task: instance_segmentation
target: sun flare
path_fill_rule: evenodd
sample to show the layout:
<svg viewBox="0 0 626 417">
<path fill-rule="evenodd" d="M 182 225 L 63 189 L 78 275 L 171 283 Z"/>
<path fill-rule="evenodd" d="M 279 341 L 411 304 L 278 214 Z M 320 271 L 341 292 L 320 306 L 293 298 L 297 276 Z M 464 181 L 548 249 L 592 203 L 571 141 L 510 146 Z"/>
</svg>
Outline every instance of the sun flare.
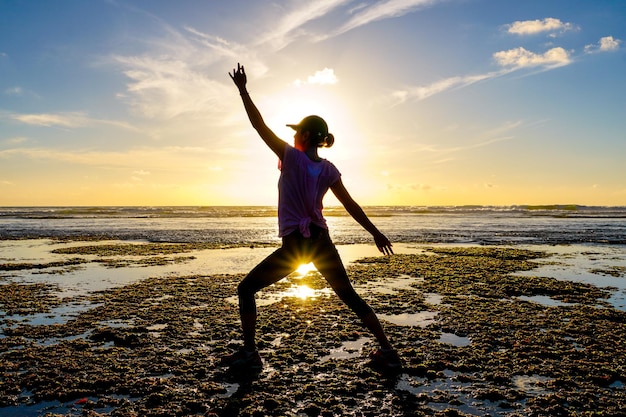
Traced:
<svg viewBox="0 0 626 417">
<path fill-rule="evenodd" d="M 296 270 L 296 274 L 297 273 L 302 276 L 306 275 L 310 272 L 312 271 L 316 271 L 316 269 L 313 263 L 309 263 L 305 264 L 301 264 Z"/>
</svg>

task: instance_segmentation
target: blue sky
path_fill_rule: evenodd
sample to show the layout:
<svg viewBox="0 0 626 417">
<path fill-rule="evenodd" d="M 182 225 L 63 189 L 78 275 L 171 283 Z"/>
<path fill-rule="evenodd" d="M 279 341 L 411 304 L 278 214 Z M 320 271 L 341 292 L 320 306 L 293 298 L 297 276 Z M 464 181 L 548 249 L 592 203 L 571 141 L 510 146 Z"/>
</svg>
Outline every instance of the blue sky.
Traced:
<svg viewBox="0 0 626 417">
<path fill-rule="evenodd" d="M 565 204 L 626 205 L 626 1 L 529 0 L 237 1 L 0 1 L 0 205 L 153 205 L 276 204 L 276 158 L 260 141 L 246 119 L 237 91 L 227 74 L 241 61 L 248 73 L 248 89 L 267 122 L 278 135 L 291 142 L 293 133 L 285 125 L 313 113 L 326 118 L 337 143 L 322 154 L 337 165 L 351 194 L 362 204 L 455 205 Z"/>
</svg>

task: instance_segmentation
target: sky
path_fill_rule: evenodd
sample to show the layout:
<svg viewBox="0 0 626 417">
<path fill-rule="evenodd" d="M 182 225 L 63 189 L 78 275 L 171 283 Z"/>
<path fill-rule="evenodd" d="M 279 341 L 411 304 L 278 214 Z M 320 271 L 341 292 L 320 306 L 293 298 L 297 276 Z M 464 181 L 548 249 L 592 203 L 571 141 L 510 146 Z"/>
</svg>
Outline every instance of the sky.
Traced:
<svg viewBox="0 0 626 417">
<path fill-rule="evenodd" d="M 293 131 L 285 126 L 313 113 L 326 118 L 336 145 L 319 153 L 337 166 L 350 193 L 360 205 L 528 205 L 565 204 L 626 206 L 626 0 L 287 0 L 265 1 L 227 0 L 78 0 L 34 1 L 0 0 L 0 206 L 245 205 L 275 205 L 277 201 L 278 160 L 252 129 L 229 73 L 241 62 L 248 74 L 248 90 L 267 123 L 279 137 L 293 144 Z M 330 192 L 325 205 L 338 204 Z"/>
</svg>

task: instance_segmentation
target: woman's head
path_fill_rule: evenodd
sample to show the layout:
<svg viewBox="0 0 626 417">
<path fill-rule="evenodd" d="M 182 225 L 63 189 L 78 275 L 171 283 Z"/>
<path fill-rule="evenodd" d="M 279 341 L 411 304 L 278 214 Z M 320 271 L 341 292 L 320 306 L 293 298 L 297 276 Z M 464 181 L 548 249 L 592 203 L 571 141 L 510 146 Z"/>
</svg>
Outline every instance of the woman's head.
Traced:
<svg viewBox="0 0 626 417">
<path fill-rule="evenodd" d="M 334 136 L 328 132 L 328 127 L 326 122 L 321 117 L 314 115 L 310 115 L 301 120 L 297 125 L 291 124 L 287 125 L 301 134 L 308 132 L 308 137 L 311 144 L 317 147 L 323 147 L 330 148 L 334 143 Z"/>
</svg>

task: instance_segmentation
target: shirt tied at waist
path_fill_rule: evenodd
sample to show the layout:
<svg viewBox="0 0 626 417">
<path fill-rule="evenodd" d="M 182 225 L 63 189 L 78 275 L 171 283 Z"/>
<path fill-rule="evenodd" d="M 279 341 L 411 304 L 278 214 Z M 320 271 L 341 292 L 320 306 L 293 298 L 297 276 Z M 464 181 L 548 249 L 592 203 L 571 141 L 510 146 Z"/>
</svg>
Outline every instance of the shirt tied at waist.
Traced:
<svg viewBox="0 0 626 417">
<path fill-rule="evenodd" d="M 302 236 L 306 238 L 310 238 L 311 237 L 310 226 L 311 222 L 312 224 L 312 219 L 309 217 L 305 217 L 300 220 L 299 225 L 299 230 Z"/>
</svg>

